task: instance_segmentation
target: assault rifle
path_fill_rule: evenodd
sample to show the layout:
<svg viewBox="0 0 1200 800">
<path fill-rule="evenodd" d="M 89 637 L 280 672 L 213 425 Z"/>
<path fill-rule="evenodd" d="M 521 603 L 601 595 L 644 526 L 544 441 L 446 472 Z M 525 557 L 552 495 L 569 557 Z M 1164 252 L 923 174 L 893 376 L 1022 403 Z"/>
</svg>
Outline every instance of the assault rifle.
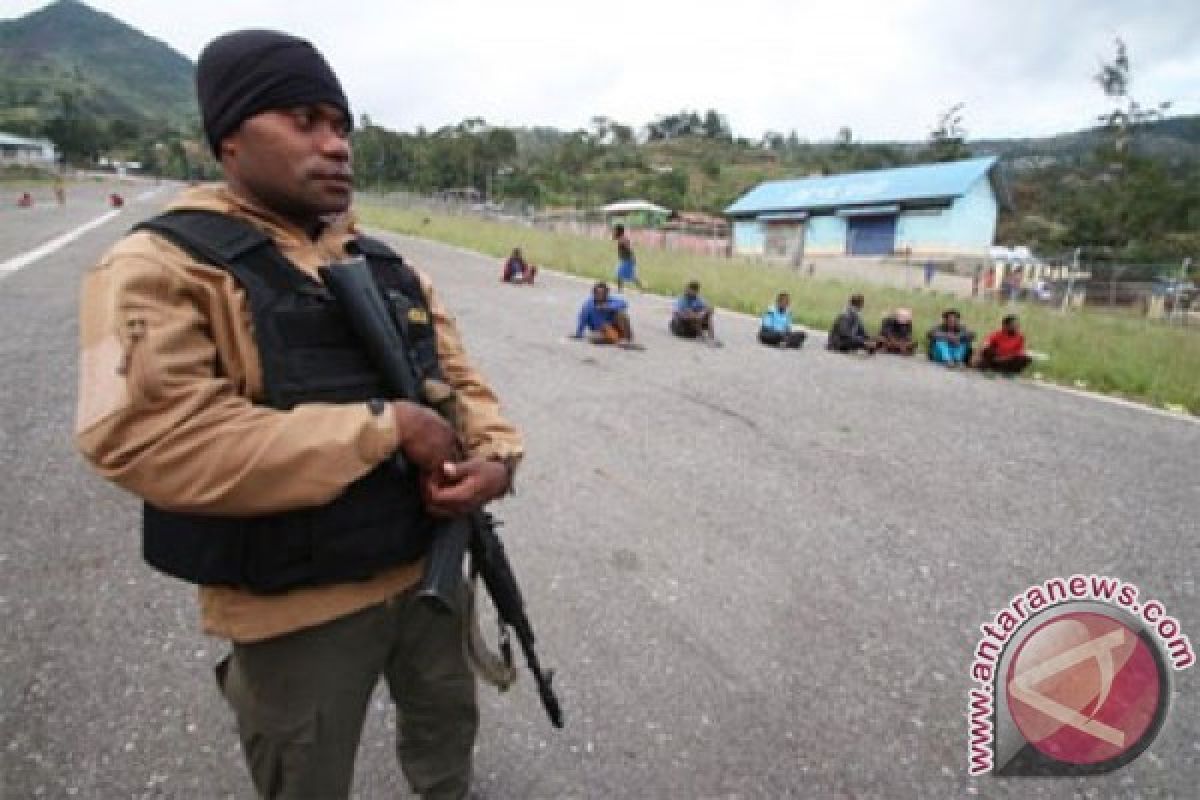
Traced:
<svg viewBox="0 0 1200 800">
<path fill-rule="evenodd" d="M 506 663 L 511 666 L 512 657 L 507 628 L 513 629 L 528 667 L 535 680 L 542 703 L 554 727 L 563 727 L 563 713 L 552 686 L 553 670 L 543 671 L 535 654 L 535 638 L 518 585 L 491 515 L 481 510 L 462 517 L 441 521 L 435 528 L 425 570 L 418 595 L 441 611 L 453 610 L 462 580 L 462 562 L 468 548 L 473 564 L 492 599 L 500 624 L 500 647 Z M 447 417 L 446 403 L 428 403 L 415 366 L 416 361 L 408 345 L 407 324 L 411 302 L 397 291 L 385 299 L 366 261 L 360 257 L 320 269 L 322 280 L 339 303 L 348 322 L 393 393 L 403 399 L 442 408 L 441 413 Z M 401 468 L 406 468 L 402 456 L 397 454 Z M 395 313 L 388 311 L 389 299 Z"/>
</svg>

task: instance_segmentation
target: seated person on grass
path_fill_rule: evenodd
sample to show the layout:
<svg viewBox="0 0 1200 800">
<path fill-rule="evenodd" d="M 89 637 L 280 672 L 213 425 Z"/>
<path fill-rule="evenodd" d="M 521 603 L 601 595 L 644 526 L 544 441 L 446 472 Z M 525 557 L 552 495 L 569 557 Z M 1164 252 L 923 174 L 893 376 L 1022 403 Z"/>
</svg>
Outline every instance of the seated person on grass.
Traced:
<svg viewBox="0 0 1200 800">
<path fill-rule="evenodd" d="M 1025 339 L 1020 330 L 1017 315 L 1006 315 L 1002 321 L 1002 327 L 987 336 L 976 365 L 981 369 L 994 371 L 1003 374 L 1016 375 L 1030 365 L 1032 359 L 1025 351 Z"/>
<path fill-rule="evenodd" d="M 686 285 L 684 293 L 676 300 L 669 324 L 669 331 L 680 338 L 698 339 L 718 347 L 722 346 L 720 341 L 716 339 L 713 321 L 714 310 L 699 294 L 699 282 L 691 281 Z"/>
<path fill-rule="evenodd" d="M 581 307 L 578 317 L 577 328 L 573 338 L 583 339 L 585 330 L 591 331 L 588 339 L 595 344 L 614 344 L 632 349 L 641 349 L 639 345 L 634 344 L 631 324 L 628 314 L 628 303 L 622 296 L 610 294 L 608 285 L 604 282 L 598 282 L 593 286 L 591 294 Z"/>
<path fill-rule="evenodd" d="M 905 308 L 899 308 L 883 318 L 878 339 L 880 352 L 910 356 L 916 352 L 917 345 L 913 338 L 912 329 L 912 311 Z"/>
<path fill-rule="evenodd" d="M 514 248 L 511 255 L 505 263 L 502 276 L 502 281 L 515 284 L 524 284 L 533 285 L 538 269 L 525 261 L 519 248 Z"/>
<path fill-rule="evenodd" d="M 863 350 L 868 354 L 873 354 L 879 346 L 877 341 L 868 335 L 862 320 L 861 312 L 865 306 L 865 297 L 861 294 L 855 294 L 850 297 L 847 308 L 836 318 L 827 338 L 827 349 L 835 352 L 850 353 Z"/>
<path fill-rule="evenodd" d="M 777 297 L 775 304 L 766 310 L 761 319 L 761 325 L 758 335 L 759 341 L 764 345 L 781 347 L 794 349 L 802 346 L 806 338 L 806 333 L 802 331 L 794 331 L 790 308 L 790 295 L 786 292 L 780 292 Z"/>
<path fill-rule="evenodd" d="M 950 309 L 943 312 L 941 324 L 931 329 L 927 335 L 929 359 L 955 369 L 970 363 L 974 333 L 961 325 L 961 314 L 956 310 Z"/>
</svg>

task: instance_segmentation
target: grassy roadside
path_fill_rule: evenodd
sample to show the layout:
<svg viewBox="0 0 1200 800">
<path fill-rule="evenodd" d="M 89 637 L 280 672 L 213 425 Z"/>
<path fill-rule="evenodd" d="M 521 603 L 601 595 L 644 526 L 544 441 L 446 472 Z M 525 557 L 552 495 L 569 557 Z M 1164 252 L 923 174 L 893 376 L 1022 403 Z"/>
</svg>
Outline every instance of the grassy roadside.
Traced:
<svg viewBox="0 0 1200 800">
<path fill-rule="evenodd" d="M 49 178 L 10 178 L 0 176 L 0 186 L 8 190 L 18 191 L 40 187 L 49 187 L 54 184 L 54 180 Z"/>
<path fill-rule="evenodd" d="M 1033 367 L 1045 380 L 1143 401 L 1162 407 L 1181 407 L 1200 415 L 1200 331 L 1167 327 L 1134 318 L 1084 312 L 1065 315 L 1038 307 L 1020 307 L 1019 312 L 1030 348 L 1050 355 Z M 966 324 L 981 335 L 997 327 L 1004 310 L 994 304 L 856 282 L 808 278 L 789 269 L 741 259 L 718 259 L 642 248 L 638 252 L 639 274 L 649 292 L 675 296 L 688 279 L 700 280 L 704 296 L 719 307 L 756 314 L 761 312 L 781 289 L 791 292 L 795 319 L 807 327 L 827 330 L 851 292 L 860 291 L 867 296 L 866 318 L 875 325 L 886 310 L 900 305 L 914 309 L 914 329 L 922 334 L 938 320 L 942 309 L 951 305 L 961 310 Z M 612 280 L 614 268 L 614 247 L 610 242 L 481 220 L 373 205 L 367 200 L 356 205 L 364 224 L 469 248 L 501 259 L 518 245 L 532 263 L 590 278 Z"/>
</svg>

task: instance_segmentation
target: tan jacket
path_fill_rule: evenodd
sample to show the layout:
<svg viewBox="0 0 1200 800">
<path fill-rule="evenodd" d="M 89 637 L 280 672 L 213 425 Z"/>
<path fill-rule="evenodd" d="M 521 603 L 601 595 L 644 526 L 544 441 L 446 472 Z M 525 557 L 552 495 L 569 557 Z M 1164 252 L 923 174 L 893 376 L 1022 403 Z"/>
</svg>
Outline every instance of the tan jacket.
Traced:
<svg viewBox="0 0 1200 800">
<path fill-rule="evenodd" d="M 81 301 L 81 364 L 75 437 L 83 454 L 102 476 L 162 508 L 210 514 L 249 515 L 323 505 L 390 455 L 399 439 L 391 414 L 373 416 L 365 404 L 305 404 L 285 412 L 254 404 L 263 397 L 262 374 L 243 291 L 225 270 L 202 264 L 156 235 L 139 231 L 118 242 L 85 277 Z M 417 564 L 397 567 L 364 581 L 263 596 L 232 588 L 200 587 L 203 630 L 236 641 L 256 641 L 325 622 L 383 601 L 414 584 L 423 568 Z M 466 359 L 457 329 L 424 275 L 420 278 L 431 306 L 439 356 L 447 381 L 459 391 L 459 428 L 470 455 L 519 457 L 523 449 L 518 431 L 501 416 L 496 396 Z M 287 222 L 240 199 L 223 186 L 188 189 L 170 207 L 214 210 L 241 217 L 269 235 L 293 263 L 315 277 L 319 266 L 346 258 L 344 246 L 355 230 L 349 215 L 329 224 L 315 241 Z"/>
</svg>

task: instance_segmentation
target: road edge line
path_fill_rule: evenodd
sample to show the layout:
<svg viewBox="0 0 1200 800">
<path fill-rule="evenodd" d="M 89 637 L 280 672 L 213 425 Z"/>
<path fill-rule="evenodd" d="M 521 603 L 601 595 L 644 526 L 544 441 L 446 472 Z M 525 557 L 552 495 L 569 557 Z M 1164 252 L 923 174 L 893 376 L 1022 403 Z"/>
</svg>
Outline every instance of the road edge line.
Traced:
<svg viewBox="0 0 1200 800">
<path fill-rule="evenodd" d="M 61 249 L 86 233 L 106 223 L 120 214 L 122 210 L 111 210 L 70 231 L 45 242 L 30 250 L 0 263 L 0 277 L 10 275 Z"/>
</svg>

